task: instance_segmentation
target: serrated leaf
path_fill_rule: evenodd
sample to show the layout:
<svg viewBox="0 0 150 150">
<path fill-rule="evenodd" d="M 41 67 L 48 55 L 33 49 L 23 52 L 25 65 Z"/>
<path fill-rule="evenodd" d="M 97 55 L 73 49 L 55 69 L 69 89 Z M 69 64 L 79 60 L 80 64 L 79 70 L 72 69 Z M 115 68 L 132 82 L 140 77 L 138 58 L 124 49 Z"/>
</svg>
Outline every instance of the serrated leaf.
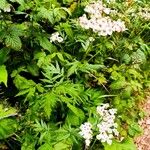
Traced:
<svg viewBox="0 0 150 150">
<path fill-rule="evenodd" d="M 43 103 L 42 107 L 44 108 L 45 113 L 48 118 L 50 118 L 50 117 L 52 110 L 56 104 L 57 100 L 56 95 L 52 92 L 47 93 L 46 95 L 44 95 L 43 99 Z"/>
<path fill-rule="evenodd" d="M 75 61 L 77 62 L 73 62 L 71 67 L 69 68 L 67 73 L 67 77 L 71 76 L 74 72 L 75 73 L 78 68 L 78 67 L 80 63 L 81 62 Z"/>
<path fill-rule="evenodd" d="M 63 23 L 61 26 L 63 27 L 66 33 L 69 38 L 69 39 L 73 40 L 74 38 L 73 32 L 70 24 L 66 23 Z"/>
<path fill-rule="evenodd" d="M 124 63 L 129 64 L 130 60 L 131 62 L 131 58 L 128 54 L 124 54 L 122 58 L 121 58 L 123 62 L 126 62 Z"/>
<path fill-rule="evenodd" d="M 38 36 L 37 39 L 39 40 L 41 47 L 42 47 L 47 50 L 51 52 L 55 50 L 56 50 L 56 48 L 46 37 Z"/>
<path fill-rule="evenodd" d="M 6 87 L 7 85 L 7 80 L 8 76 L 7 72 L 6 67 L 7 66 L 3 65 L 1 66 L 0 67 L 0 83 L 2 83 L 2 81 L 5 85 Z"/>
<path fill-rule="evenodd" d="M 0 140 L 4 139 L 10 136 L 16 131 L 17 127 L 17 123 L 15 119 L 7 118 L 0 120 Z"/>
<path fill-rule="evenodd" d="M 68 103 L 67 105 L 72 112 L 82 120 L 84 120 L 85 116 L 83 111 L 80 109 Z"/>
<path fill-rule="evenodd" d="M 79 118 L 79 117 L 75 115 L 72 111 L 69 111 L 67 115 L 66 122 L 67 123 L 70 125 L 77 126 L 81 124 L 82 123 Z"/>
<path fill-rule="evenodd" d="M 125 87 L 127 83 L 123 80 L 116 80 L 118 81 L 114 81 L 110 86 L 110 88 L 114 90 L 121 89 Z"/>
<path fill-rule="evenodd" d="M 6 46 L 11 48 L 15 50 L 20 50 L 22 46 L 22 43 L 19 37 L 18 36 L 14 36 L 10 35 L 12 36 L 7 36 L 5 40 L 5 42 Z"/>
</svg>

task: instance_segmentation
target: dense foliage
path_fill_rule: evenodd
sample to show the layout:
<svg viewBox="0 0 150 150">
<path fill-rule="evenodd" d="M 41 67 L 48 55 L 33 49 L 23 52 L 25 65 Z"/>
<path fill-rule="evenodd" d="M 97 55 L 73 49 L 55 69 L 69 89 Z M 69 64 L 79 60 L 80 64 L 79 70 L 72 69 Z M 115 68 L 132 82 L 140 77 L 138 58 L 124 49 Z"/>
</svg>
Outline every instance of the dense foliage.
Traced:
<svg viewBox="0 0 150 150">
<path fill-rule="evenodd" d="M 132 139 L 142 131 L 136 122 L 144 115 L 140 107 L 143 95 L 143 90 L 150 87 L 150 41 L 149 37 L 150 33 L 150 3 L 145 0 L 111 1 L 104 1 L 105 7 L 110 9 L 105 9 L 104 18 L 108 16 L 117 23 L 123 21 L 125 26 L 124 30 L 115 28 L 114 32 L 109 31 L 107 34 L 100 32 L 95 29 L 96 25 L 88 25 L 84 21 L 90 20 L 93 16 L 88 16 L 87 10 L 83 9 L 88 5 L 91 0 L 0 0 L 0 100 L 0 149 L 25 150 L 79 150 L 86 149 L 97 150 L 101 149 L 108 150 L 136 150 Z M 96 136 L 98 131 L 97 125 L 100 121 L 102 114 L 101 109 L 106 113 L 106 111 L 112 112 L 118 110 L 112 116 L 118 126 L 116 126 L 118 132 L 111 141 L 106 142 L 97 140 Z M 85 134 L 80 132 L 87 123 L 90 129 L 92 124 L 93 133 L 89 128 L 89 135 L 93 134 L 92 138 L 90 137 L 87 145 L 82 136 Z M 101 106 L 109 104 L 110 109 L 104 110 Z M 99 115 L 97 114 L 99 108 Z"/>
</svg>

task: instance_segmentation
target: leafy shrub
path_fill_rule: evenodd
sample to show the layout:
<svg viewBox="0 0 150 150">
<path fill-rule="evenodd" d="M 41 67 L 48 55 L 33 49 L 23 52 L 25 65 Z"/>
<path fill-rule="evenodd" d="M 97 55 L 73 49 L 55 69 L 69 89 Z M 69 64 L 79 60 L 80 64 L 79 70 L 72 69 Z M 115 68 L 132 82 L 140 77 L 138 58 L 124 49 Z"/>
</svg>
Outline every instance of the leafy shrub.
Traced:
<svg viewBox="0 0 150 150">
<path fill-rule="evenodd" d="M 0 139 L 9 144 L 9 139 L 13 140 L 13 143 L 18 142 L 21 150 L 48 150 L 91 149 L 96 150 L 100 149 L 111 150 L 116 149 L 121 150 L 125 149 L 132 150 L 136 149 L 133 142 L 133 138 L 142 131 L 136 122 L 144 115 L 139 106 L 142 99 L 144 89 L 150 87 L 150 63 L 149 32 L 149 2 L 141 0 L 119 1 L 115 2 L 111 1 L 98 2 L 103 7 L 96 6 L 97 2 L 90 3 L 88 0 L 77 1 L 71 0 L 0 0 L 0 81 L 1 85 L 0 90 L 1 101 L 0 108 Z M 109 102 L 110 107 L 117 109 L 116 120 L 118 127 L 119 135 L 114 138 L 111 145 L 96 140 L 95 134 L 88 147 L 85 145 L 84 140 L 80 134 L 80 126 L 87 121 L 95 126 L 100 118 L 96 113 L 96 107 Z M 93 12 L 90 7 L 98 7 Z M 5 105 L 9 107 L 8 111 L 3 107 Z M 94 130 L 98 130 L 96 126 Z M 100 12 L 99 16 L 96 15 Z"/>
</svg>

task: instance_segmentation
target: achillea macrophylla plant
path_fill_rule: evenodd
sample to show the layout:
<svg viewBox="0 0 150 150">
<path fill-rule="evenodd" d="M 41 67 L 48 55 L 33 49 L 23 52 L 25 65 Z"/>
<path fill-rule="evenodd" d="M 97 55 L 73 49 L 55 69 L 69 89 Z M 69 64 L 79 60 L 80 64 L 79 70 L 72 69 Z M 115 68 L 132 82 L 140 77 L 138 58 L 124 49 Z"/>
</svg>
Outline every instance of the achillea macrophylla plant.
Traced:
<svg viewBox="0 0 150 150">
<path fill-rule="evenodd" d="M 118 0 L 52 0 L 0 0 L 0 106 L 2 106 L 0 110 L 0 139 L 7 149 L 18 150 L 81 150 L 85 149 L 94 150 L 124 150 L 122 149 L 136 150 L 132 139 L 142 131 L 138 124 L 138 120 L 143 116 L 143 112 L 139 108 L 143 95 L 143 90 L 150 87 L 150 61 L 149 36 L 150 32 L 149 27 L 149 3 L 145 0 L 132 0 L 128 1 Z M 4 146 L 0 144 L 0 149 Z"/>
<path fill-rule="evenodd" d="M 117 109 L 112 108 L 108 108 L 110 107 L 108 103 L 106 104 L 102 104 L 99 106 L 97 106 L 96 110 L 99 118 L 97 123 L 92 125 L 90 122 L 86 122 L 80 126 L 80 130 L 82 130 L 78 133 L 85 139 L 85 143 L 86 147 L 89 147 L 92 139 L 93 141 L 94 139 L 95 138 L 101 142 L 103 143 L 105 142 L 110 145 L 112 144 L 112 139 L 120 135 L 117 129 L 118 125 L 115 121 L 116 116 L 115 116 L 117 112 Z M 96 132 L 96 130 L 98 127 L 98 132 Z M 96 135 L 95 136 L 95 137 L 92 136 Z M 94 133 L 96 134 L 93 134 Z"/>
</svg>

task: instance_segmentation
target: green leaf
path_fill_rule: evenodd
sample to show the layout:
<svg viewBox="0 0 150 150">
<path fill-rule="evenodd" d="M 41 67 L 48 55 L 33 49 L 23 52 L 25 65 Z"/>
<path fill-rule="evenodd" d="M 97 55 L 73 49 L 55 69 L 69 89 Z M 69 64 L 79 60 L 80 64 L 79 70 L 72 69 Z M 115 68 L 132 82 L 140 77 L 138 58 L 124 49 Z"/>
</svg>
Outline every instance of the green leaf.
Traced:
<svg viewBox="0 0 150 150">
<path fill-rule="evenodd" d="M 22 46 L 22 43 L 19 37 L 17 36 L 12 35 L 10 36 L 6 36 L 5 42 L 6 46 L 11 48 L 15 50 L 20 50 Z"/>
<path fill-rule="evenodd" d="M 61 53 L 57 53 L 58 58 L 63 62 L 65 61 L 62 54 Z"/>
<path fill-rule="evenodd" d="M 52 150 L 52 145 L 51 145 L 47 143 L 46 143 L 42 145 L 37 149 L 40 150 Z"/>
<path fill-rule="evenodd" d="M 51 52 L 56 50 L 56 48 L 43 34 L 43 38 L 42 36 L 38 36 L 37 39 L 39 40 L 41 47 L 42 47 L 47 50 Z"/>
<path fill-rule="evenodd" d="M 64 142 L 60 142 L 56 144 L 55 143 L 54 150 L 70 150 L 71 149 L 71 145 L 68 144 Z"/>
<path fill-rule="evenodd" d="M 134 144 L 133 140 L 130 138 L 128 138 L 128 139 L 122 142 L 119 142 L 113 141 L 112 145 L 109 145 L 105 143 L 106 144 L 102 144 L 104 145 L 104 150 L 137 150 L 135 145 Z"/>
<path fill-rule="evenodd" d="M 134 123 L 134 122 L 130 124 L 129 127 L 128 131 L 130 136 L 134 136 L 139 134 L 143 131 L 142 130 L 138 123 Z"/>
<path fill-rule="evenodd" d="M 126 85 L 127 84 L 125 80 L 116 80 L 118 81 L 114 81 L 110 86 L 111 89 L 115 90 L 124 88 Z"/>
<path fill-rule="evenodd" d="M 17 115 L 16 109 L 11 107 L 4 108 L 2 104 L 0 104 L 0 120 L 4 119 L 5 118 Z"/>
<path fill-rule="evenodd" d="M 67 105 L 71 111 L 83 121 L 85 117 L 84 112 L 80 109 L 68 103 Z"/>
<path fill-rule="evenodd" d="M 74 72 L 75 73 L 78 68 L 78 67 L 80 64 L 81 63 L 77 61 L 70 64 L 73 65 L 68 69 L 67 76 L 67 77 L 71 76 Z"/>
<path fill-rule="evenodd" d="M 43 98 L 43 103 L 42 107 L 44 108 L 45 113 L 48 118 L 50 118 L 50 117 L 52 110 L 56 104 L 57 100 L 57 99 L 56 95 L 52 92 L 48 92 L 50 93 L 46 93 Z"/>
<path fill-rule="evenodd" d="M 2 48 L 0 51 L 0 65 L 1 65 L 5 62 L 6 62 L 9 57 L 8 55 L 10 51 L 10 49 L 6 48 Z"/>
<path fill-rule="evenodd" d="M 35 148 L 35 144 L 33 143 L 28 143 L 30 142 L 26 143 L 26 142 L 22 144 L 21 150 L 35 150 L 34 146 Z"/>
<path fill-rule="evenodd" d="M 61 24 L 61 27 L 63 27 L 69 39 L 73 40 L 74 38 L 73 31 L 70 24 L 68 23 L 65 23 Z"/>
<path fill-rule="evenodd" d="M 31 62 L 27 67 L 27 70 L 34 76 L 39 76 L 39 69 L 36 63 L 35 62 Z"/>
<path fill-rule="evenodd" d="M 77 116 L 71 111 L 70 110 L 67 114 L 66 123 L 70 124 L 68 125 L 79 126 L 82 122 L 79 120 L 81 119 Z"/>
<path fill-rule="evenodd" d="M 0 84 L 2 81 L 5 85 L 6 87 L 7 85 L 7 80 L 8 76 L 7 72 L 6 67 L 7 66 L 4 65 L 0 66 Z"/>
<path fill-rule="evenodd" d="M 7 3 L 7 1 L 5 0 L 1 0 L 0 3 L 0 9 L 4 9 Z"/>
<path fill-rule="evenodd" d="M 6 138 L 10 136 L 16 131 L 17 127 L 17 123 L 15 119 L 7 118 L 0 120 L 0 140 Z"/>
<path fill-rule="evenodd" d="M 130 60 L 131 62 L 131 58 L 128 54 L 124 54 L 122 58 L 121 58 L 123 62 L 126 62 L 124 63 L 129 64 Z"/>
</svg>

